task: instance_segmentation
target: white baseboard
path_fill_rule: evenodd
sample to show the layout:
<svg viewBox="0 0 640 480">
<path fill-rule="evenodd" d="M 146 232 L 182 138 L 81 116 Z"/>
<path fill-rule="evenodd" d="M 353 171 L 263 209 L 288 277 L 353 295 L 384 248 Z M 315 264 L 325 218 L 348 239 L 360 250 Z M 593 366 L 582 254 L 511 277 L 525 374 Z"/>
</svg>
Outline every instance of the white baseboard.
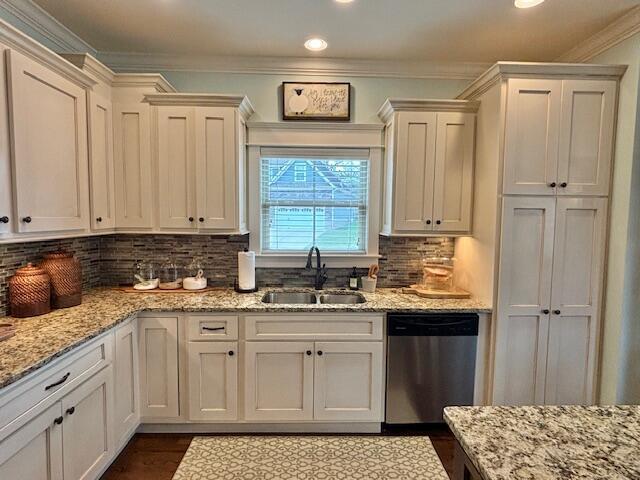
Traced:
<svg viewBox="0 0 640 480">
<path fill-rule="evenodd" d="M 381 433 L 381 423 L 359 422 L 361 423 L 301 423 L 279 424 L 220 423 L 216 424 L 196 424 L 192 423 L 178 424 L 141 424 L 138 429 L 138 433 L 192 433 L 196 434 L 217 433 L 328 433 Z"/>
</svg>

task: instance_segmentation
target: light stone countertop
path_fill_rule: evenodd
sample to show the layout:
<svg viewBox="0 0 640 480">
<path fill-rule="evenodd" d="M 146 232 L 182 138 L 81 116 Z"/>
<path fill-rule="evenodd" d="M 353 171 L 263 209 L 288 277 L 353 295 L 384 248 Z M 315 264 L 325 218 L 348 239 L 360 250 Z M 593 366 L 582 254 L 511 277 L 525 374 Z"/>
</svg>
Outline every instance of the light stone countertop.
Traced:
<svg viewBox="0 0 640 480">
<path fill-rule="evenodd" d="M 261 299 L 266 291 L 314 291 L 310 289 L 266 288 L 252 294 L 239 294 L 230 289 L 221 289 L 198 293 L 127 293 L 115 288 L 93 289 L 84 295 L 82 304 L 76 307 L 54 311 L 45 315 L 23 319 L 7 317 L 1 320 L 16 323 L 16 336 L 0 343 L 0 390 L 72 349 L 99 335 L 140 312 L 236 312 L 240 313 L 297 312 L 419 312 L 443 313 L 458 312 L 489 313 L 490 307 L 473 299 L 463 300 L 438 300 L 421 298 L 411 294 L 402 294 L 399 289 L 378 289 L 374 294 L 361 292 L 367 299 L 367 303 L 352 305 L 278 305 L 261 303 Z M 334 288 L 325 292 L 336 292 Z"/>
<path fill-rule="evenodd" d="M 445 419 L 461 446 L 484 480 L 569 480 L 606 479 L 611 480 L 640 479 L 640 406 L 537 406 L 515 407 L 446 407 L 444 415 Z"/>
</svg>

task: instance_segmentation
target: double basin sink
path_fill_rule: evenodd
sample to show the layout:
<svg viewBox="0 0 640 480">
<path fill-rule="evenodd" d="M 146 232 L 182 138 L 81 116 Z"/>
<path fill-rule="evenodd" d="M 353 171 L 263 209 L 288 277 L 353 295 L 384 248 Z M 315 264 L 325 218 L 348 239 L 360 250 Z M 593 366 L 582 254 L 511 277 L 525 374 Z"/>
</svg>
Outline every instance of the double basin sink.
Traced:
<svg viewBox="0 0 640 480">
<path fill-rule="evenodd" d="M 358 304 L 366 303 L 366 299 L 362 294 L 356 293 L 327 293 L 319 294 L 307 292 L 267 292 L 262 299 L 262 303 L 275 304 L 339 304 L 343 305 Z"/>
</svg>

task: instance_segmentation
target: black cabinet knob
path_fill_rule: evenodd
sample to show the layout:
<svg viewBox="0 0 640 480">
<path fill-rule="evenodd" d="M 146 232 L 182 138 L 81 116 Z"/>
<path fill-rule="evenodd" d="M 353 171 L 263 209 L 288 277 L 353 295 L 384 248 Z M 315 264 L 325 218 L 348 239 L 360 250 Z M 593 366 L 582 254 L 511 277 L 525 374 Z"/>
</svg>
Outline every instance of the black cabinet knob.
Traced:
<svg viewBox="0 0 640 480">
<path fill-rule="evenodd" d="M 6 224 L 9 223 L 9 217 L 7 216 L 3 216 L 1 217 L 0 218 L 0 223 Z"/>
<path fill-rule="evenodd" d="M 426 220 L 426 224 L 429 225 L 433 222 L 430 220 Z"/>
<path fill-rule="evenodd" d="M 194 217 L 188 217 L 189 222 L 193 222 L 194 221 Z"/>
<path fill-rule="evenodd" d="M 56 418 L 55 417 L 54 422 L 57 426 L 58 425 L 62 424 L 63 420 L 64 420 L 62 416 L 60 416 Z"/>
<path fill-rule="evenodd" d="M 234 355 L 234 351 L 232 350 L 231 349 L 228 353 L 229 356 L 233 356 Z"/>
<path fill-rule="evenodd" d="M 307 350 L 306 353 L 307 356 L 311 356 L 312 355 L 312 351 L 311 350 Z"/>
<path fill-rule="evenodd" d="M 199 217 L 199 222 L 202 222 L 200 223 L 204 222 L 204 217 Z"/>
<path fill-rule="evenodd" d="M 437 220 L 436 223 L 438 225 L 442 224 L 441 223 L 441 220 Z"/>
<path fill-rule="evenodd" d="M 30 216 L 27 216 L 22 219 L 22 221 L 25 223 L 31 223 L 32 220 Z"/>
<path fill-rule="evenodd" d="M 323 351 L 320 350 L 317 352 L 318 356 L 322 356 L 323 355 Z"/>
<path fill-rule="evenodd" d="M 75 407 L 71 406 L 73 407 L 68 408 L 66 411 L 67 414 L 69 415 L 73 415 L 75 411 Z"/>
<path fill-rule="evenodd" d="M 563 182 L 559 185 L 561 186 L 559 187 L 566 188 L 568 184 L 566 183 L 568 182 Z"/>
<path fill-rule="evenodd" d="M 555 188 L 556 186 L 556 182 L 550 182 L 548 186 L 552 188 Z"/>
<path fill-rule="evenodd" d="M 543 309 L 542 312 L 543 314 L 548 315 L 550 312 L 550 310 L 548 309 Z"/>
<path fill-rule="evenodd" d="M 102 222 L 103 218 L 102 220 L 102 217 L 97 217 L 96 220 L 98 222 Z"/>
<path fill-rule="evenodd" d="M 561 311 L 559 310 L 555 310 L 552 312 L 556 315 L 560 315 L 561 313 Z"/>
</svg>

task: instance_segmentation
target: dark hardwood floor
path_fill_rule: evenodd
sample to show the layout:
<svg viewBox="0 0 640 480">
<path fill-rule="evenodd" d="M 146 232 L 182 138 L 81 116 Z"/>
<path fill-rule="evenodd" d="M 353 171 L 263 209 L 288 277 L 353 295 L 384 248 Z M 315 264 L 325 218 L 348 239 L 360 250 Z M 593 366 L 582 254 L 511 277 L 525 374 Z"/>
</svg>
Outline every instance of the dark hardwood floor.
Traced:
<svg viewBox="0 0 640 480">
<path fill-rule="evenodd" d="M 194 435 L 190 434 L 136 434 L 103 476 L 101 480 L 170 480 L 175 472 Z M 404 431 L 390 431 L 383 434 L 400 435 L 425 435 L 429 436 L 448 474 L 452 475 L 454 447 L 454 437 L 446 426 L 436 426 L 425 429 Z"/>
</svg>

